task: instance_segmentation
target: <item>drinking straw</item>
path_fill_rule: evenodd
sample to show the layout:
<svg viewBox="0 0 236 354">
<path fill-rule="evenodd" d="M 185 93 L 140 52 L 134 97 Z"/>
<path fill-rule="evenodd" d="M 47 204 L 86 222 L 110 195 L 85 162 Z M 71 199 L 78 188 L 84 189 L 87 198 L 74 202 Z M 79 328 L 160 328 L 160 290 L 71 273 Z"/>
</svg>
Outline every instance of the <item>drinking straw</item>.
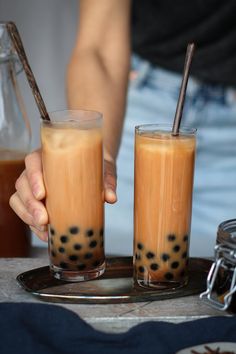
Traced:
<svg viewBox="0 0 236 354">
<path fill-rule="evenodd" d="M 42 119 L 45 120 L 50 121 L 49 115 L 39 89 L 35 78 L 28 61 L 23 45 L 20 35 L 16 26 L 15 23 L 11 22 L 7 22 L 6 27 L 14 46 L 23 66 L 25 72 L 30 86 L 37 105 Z"/>
<path fill-rule="evenodd" d="M 188 44 L 186 53 L 184 69 L 182 81 L 178 100 L 176 110 L 172 131 L 172 136 L 176 136 L 179 135 L 179 130 L 181 122 L 182 115 L 185 98 L 187 86 L 189 75 L 190 66 L 192 61 L 193 56 L 195 47 L 194 43 L 189 43 L 191 44 Z"/>
</svg>

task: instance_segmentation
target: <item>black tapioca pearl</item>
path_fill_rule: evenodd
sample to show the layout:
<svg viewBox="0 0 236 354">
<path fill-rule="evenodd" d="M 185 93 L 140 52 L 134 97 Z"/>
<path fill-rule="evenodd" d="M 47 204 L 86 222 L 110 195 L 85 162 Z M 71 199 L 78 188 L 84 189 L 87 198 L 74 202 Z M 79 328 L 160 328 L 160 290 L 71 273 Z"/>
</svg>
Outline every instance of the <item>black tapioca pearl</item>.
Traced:
<svg viewBox="0 0 236 354">
<path fill-rule="evenodd" d="M 65 252 L 65 248 L 63 247 L 59 247 L 58 250 L 60 253 L 64 253 Z"/>
<path fill-rule="evenodd" d="M 77 267 L 78 270 L 84 270 L 86 267 L 86 265 L 84 264 L 79 264 Z"/>
<path fill-rule="evenodd" d="M 88 229 L 86 232 L 86 236 L 88 237 L 92 237 L 94 234 L 94 233 L 93 229 Z"/>
<path fill-rule="evenodd" d="M 56 253 L 53 249 L 51 252 L 51 256 L 54 257 L 56 257 Z"/>
<path fill-rule="evenodd" d="M 173 274 L 169 272 L 168 271 L 165 275 L 165 278 L 168 280 L 172 280 L 173 278 Z"/>
<path fill-rule="evenodd" d="M 73 246 L 75 250 L 80 250 L 82 247 L 82 245 L 77 243 L 75 244 L 73 245 L 75 246 Z"/>
<path fill-rule="evenodd" d="M 90 242 L 89 247 L 91 248 L 95 248 L 97 245 L 97 241 L 94 240 Z"/>
<path fill-rule="evenodd" d="M 141 260 L 141 255 L 136 253 L 135 256 L 136 260 Z"/>
<path fill-rule="evenodd" d="M 172 242 L 175 241 L 176 237 L 174 234 L 169 234 L 167 237 L 168 241 Z"/>
<path fill-rule="evenodd" d="M 138 269 L 138 270 L 140 273 L 144 273 L 145 272 L 145 268 L 143 266 L 139 266 Z"/>
<path fill-rule="evenodd" d="M 68 241 L 68 237 L 66 235 L 62 235 L 60 238 L 60 239 L 62 243 L 67 243 Z"/>
<path fill-rule="evenodd" d="M 64 269 L 67 269 L 68 268 L 68 264 L 64 262 L 60 262 L 60 267 Z"/>
<path fill-rule="evenodd" d="M 103 237 L 104 233 L 104 229 L 102 228 L 101 227 L 99 235 L 102 237 Z"/>
<path fill-rule="evenodd" d="M 76 255 L 70 255 L 69 258 L 71 261 L 77 261 L 78 260 L 78 256 Z"/>
<path fill-rule="evenodd" d="M 171 268 L 173 269 L 177 269 L 179 266 L 179 262 L 177 261 L 171 263 Z"/>
<path fill-rule="evenodd" d="M 187 258 L 187 252 L 185 251 L 184 253 L 183 251 L 182 258 Z"/>
<path fill-rule="evenodd" d="M 100 245 L 101 249 L 104 245 L 104 242 L 102 240 Z"/>
<path fill-rule="evenodd" d="M 93 266 L 96 267 L 99 265 L 100 265 L 101 262 L 99 260 L 95 260 L 97 261 L 93 262 Z"/>
<path fill-rule="evenodd" d="M 137 246 L 138 249 L 141 250 L 143 249 L 143 245 L 140 243 L 138 243 Z"/>
<path fill-rule="evenodd" d="M 178 252 L 180 251 L 180 246 L 178 245 L 176 245 L 173 247 L 173 251 L 177 253 Z"/>
<path fill-rule="evenodd" d="M 158 270 L 159 266 L 157 263 L 152 263 L 150 266 L 150 268 L 154 271 Z"/>
<path fill-rule="evenodd" d="M 87 259 L 91 259 L 93 256 L 93 254 L 89 252 L 85 254 L 84 258 Z"/>
<path fill-rule="evenodd" d="M 55 231 L 53 227 L 50 227 L 50 233 L 53 237 L 55 235 Z"/>
<path fill-rule="evenodd" d="M 146 255 L 147 258 L 150 259 L 154 258 L 155 256 L 156 255 L 152 252 L 148 252 Z"/>
<path fill-rule="evenodd" d="M 78 234 L 80 230 L 79 229 L 77 226 L 73 226 L 69 228 L 69 232 L 74 235 L 74 234 Z"/>
<path fill-rule="evenodd" d="M 170 258 L 169 254 L 165 253 L 163 253 L 161 257 L 164 262 L 168 261 Z"/>
<path fill-rule="evenodd" d="M 185 242 L 189 241 L 188 240 L 188 235 L 184 235 L 183 240 Z"/>
<path fill-rule="evenodd" d="M 51 245 L 53 245 L 53 241 L 52 237 L 50 241 Z"/>
<path fill-rule="evenodd" d="M 180 272 L 180 276 L 183 277 L 185 276 L 186 272 L 184 270 Z"/>
</svg>

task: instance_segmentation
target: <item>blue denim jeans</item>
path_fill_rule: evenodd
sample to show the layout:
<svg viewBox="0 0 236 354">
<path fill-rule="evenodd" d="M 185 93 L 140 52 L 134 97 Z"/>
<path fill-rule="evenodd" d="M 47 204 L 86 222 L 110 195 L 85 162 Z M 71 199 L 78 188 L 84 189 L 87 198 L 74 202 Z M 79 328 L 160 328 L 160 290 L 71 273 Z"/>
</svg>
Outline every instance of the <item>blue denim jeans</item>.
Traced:
<svg viewBox="0 0 236 354">
<path fill-rule="evenodd" d="M 188 85 L 182 121 L 182 125 L 197 128 L 197 148 L 195 170 L 190 251 L 191 256 L 212 256 L 216 239 L 216 231 L 219 223 L 227 219 L 236 218 L 236 91 L 230 88 L 226 89 L 220 86 L 206 85 L 190 77 Z M 106 206 L 106 249 L 108 253 L 132 254 L 133 238 L 133 186 L 134 164 L 134 127 L 139 124 L 154 123 L 173 123 L 182 76 L 153 66 L 137 57 L 133 57 L 133 78 L 130 82 L 128 97 L 128 104 L 122 141 L 117 164 L 118 170 L 118 201 L 116 205 Z"/>
</svg>

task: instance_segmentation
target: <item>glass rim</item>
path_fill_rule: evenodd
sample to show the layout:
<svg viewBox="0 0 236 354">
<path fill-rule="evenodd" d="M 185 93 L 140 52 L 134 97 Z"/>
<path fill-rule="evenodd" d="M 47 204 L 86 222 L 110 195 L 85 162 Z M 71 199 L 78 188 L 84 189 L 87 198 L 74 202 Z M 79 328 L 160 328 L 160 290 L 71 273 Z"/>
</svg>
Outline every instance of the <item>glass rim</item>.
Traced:
<svg viewBox="0 0 236 354">
<path fill-rule="evenodd" d="M 81 124 L 85 123 L 90 122 L 102 121 L 104 115 L 100 112 L 95 110 L 83 109 L 65 109 L 61 110 L 57 110 L 48 112 L 50 119 L 50 120 L 43 119 L 41 116 L 40 119 L 41 124 L 52 125 L 59 125 L 67 123 Z M 80 114 L 88 114 L 90 113 L 96 116 L 88 119 L 80 117 L 78 120 L 74 119 L 73 120 L 73 115 Z M 56 116 L 57 114 L 60 118 L 60 114 L 62 115 L 61 120 L 53 120 L 53 115 Z M 63 113 L 68 113 L 66 114 L 63 115 Z M 70 118 L 71 116 L 71 119 L 67 119 Z"/>
<path fill-rule="evenodd" d="M 233 248 L 236 249 L 236 219 L 230 219 L 222 222 L 218 225 L 217 232 L 217 243 L 223 244 Z"/>
<path fill-rule="evenodd" d="M 6 21 L 0 21 L 0 49 L 1 47 L 0 56 L 0 62 L 2 63 L 6 62 L 10 60 L 15 60 L 19 62 L 20 62 L 17 52 L 14 46 L 9 34 L 7 30 L 7 24 L 10 22 Z"/>
<path fill-rule="evenodd" d="M 172 124 L 164 123 L 154 123 L 148 124 L 149 123 L 135 126 L 135 133 L 141 133 L 157 131 L 171 133 L 173 125 Z M 189 126 L 181 126 L 179 130 L 179 133 L 182 134 L 195 135 L 196 131 L 197 133 L 197 128 L 193 128 Z"/>
<path fill-rule="evenodd" d="M 227 231 L 229 227 L 230 228 L 235 227 L 235 232 L 236 230 L 236 219 L 230 219 L 226 220 L 222 222 L 218 225 L 218 230 Z"/>
</svg>

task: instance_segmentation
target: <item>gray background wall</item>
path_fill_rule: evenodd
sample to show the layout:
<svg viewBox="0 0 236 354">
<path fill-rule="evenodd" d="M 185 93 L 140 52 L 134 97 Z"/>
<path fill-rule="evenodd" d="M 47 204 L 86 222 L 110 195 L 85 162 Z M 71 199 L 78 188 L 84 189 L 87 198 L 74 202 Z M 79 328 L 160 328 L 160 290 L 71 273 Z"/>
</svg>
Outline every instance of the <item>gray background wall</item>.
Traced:
<svg viewBox="0 0 236 354">
<path fill-rule="evenodd" d="M 66 104 L 64 88 L 64 80 L 66 67 L 74 41 L 77 21 L 77 0 L 0 0 L 0 21 L 6 21 L 10 20 L 15 22 L 21 35 L 26 52 L 48 110 L 51 111 L 66 108 Z M 24 74 L 21 74 L 18 79 L 21 86 L 27 110 L 33 129 L 33 135 L 32 148 L 39 146 L 39 114 Z"/>
</svg>

